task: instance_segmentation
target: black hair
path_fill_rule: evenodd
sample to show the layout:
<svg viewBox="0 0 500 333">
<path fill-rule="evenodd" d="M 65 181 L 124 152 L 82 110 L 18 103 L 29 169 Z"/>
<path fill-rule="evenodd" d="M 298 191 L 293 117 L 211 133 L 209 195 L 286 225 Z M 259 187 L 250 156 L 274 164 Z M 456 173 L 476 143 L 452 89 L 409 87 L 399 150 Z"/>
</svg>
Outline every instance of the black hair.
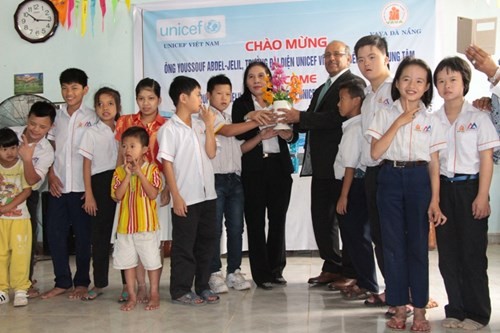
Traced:
<svg viewBox="0 0 500 333">
<path fill-rule="evenodd" d="M 109 95 L 114 99 L 117 111 L 117 113 L 115 117 L 115 122 L 120 117 L 121 109 L 122 109 L 121 102 L 121 98 L 120 93 L 116 90 L 109 87 L 101 87 L 94 95 L 94 108 L 98 108 L 97 107 L 99 103 L 99 99 L 101 95 L 105 94 Z"/>
<path fill-rule="evenodd" d="M 266 73 L 269 77 L 271 80 L 272 75 L 268 66 L 262 61 L 255 61 L 250 63 L 247 67 L 244 72 L 243 83 L 243 95 L 251 95 L 251 93 L 249 89 L 246 84 L 246 80 L 250 69 L 256 66 L 260 66 L 264 68 Z"/>
<path fill-rule="evenodd" d="M 389 57 L 388 44 L 386 39 L 379 35 L 376 34 L 372 35 L 368 35 L 360 38 L 356 43 L 354 47 L 354 52 L 357 59 L 359 49 L 365 46 L 371 46 L 375 47 L 385 56 Z M 387 64 L 387 68 L 390 69 L 390 66 L 388 62 Z"/>
<path fill-rule="evenodd" d="M 365 94 L 364 89 L 366 88 L 366 84 L 365 81 L 360 78 L 353 78 L 355 79 L 348 80 L 341 83 L 340 84 L 338 90 L 346 89 L 348 93 L 351 97 L 352 98 L 360 97 L 361 101 L 363 101 L 365 97 Z"/>
<path fill-rule="evenodd" d="M 388 56 L 388 45 L 386 39 L 379 35 L 376 34 L 372 35 L 368 35 L 360 38 L 356 43 L 354 47 L 354 52 L 357 58 L 358 52 L 361 47 L 368 46 L 373 46 L 380 50 L 383 55 Z"/>
<path fill-rule="evenodd" d="M 433 75 L 434 85 L 437 86 L 437 73 L 445 69 L 448 71 L 459 72 L 462 78 L 464 88 L 462 93 L 464 97 L 468 93 L 471 79 L 471 69 L 469 64 L 464 60 L 459 57 L 456 56 L 452 57 L 448 57 L 443 59 L 437 66 L 435 70 Z"/>
<path fill-rule="evenodd" d="M 220 75 L 213 76 L 208 80 L 207 87 L 207 91 L 208 93 L 212 93 L 215 88 L 215 86 L 220 85 L 229 85 L 232 89 L 232 85 L 231 82 L 229 78 L 223 74 L 218 74 Z"/>
<path fill-rule="evenodd" d="M 179 99 L 180 95 L 183 94 L 190 95 L 192 91 L 197 88 L 201 89 L 200 83 L 194 79 L 190 77 L 184 76 L 176 76 L 172 82 L 169 89 L 169 95 L 173 102 L 174 106 L 177 106 Z"/>
<path fill-rule="evenodd" d="M 38 117 L 49 117 L 51 124 L 53 124 L 55 120 L 56 114 L 56 110 L 55 106 L 51 103 L 43 101 L 37 101 L 31 106 L 28 114 L 28 118 L 33 115 L 33 116 Z"/>
<path fill-rule="evenodd" d="M 15 146 L 19 146 L 19 139 L 17 135 L 13 130 L 8 127 L 4 127 L 0 129 L 0 147 L 3 148 L 7 148 Z"/>
<path fill-rule="evenodd" d="M 136 86 L 135 90 L 136 98 L 138 97 L 139 93 L 143 90 L 149 90 L 153 92 L 158 98 L 161 98 L 161 87 L 159 83 L 153 79 L 152 79 L 148 77 L 141 80 L 139 82 Z"/>
<path fill-rule="evenodd" d="M 127 129 L 122 135 L 121 140 L 123 142 L 125 138 L 130 137 L 134 137 L 139 139 L 143 147 L 148 147 L 149 145 L 149 136 L 147 132 L 144 128 L 137 126 L 132 126 Z"/>
<path fill-rule="evenodd" d="M 432 73 L 428 65 L 423 60 L 410 56 L 411 57 L 406 57 L 402 60 L 397 69 L 392 83 L 391 90 L 391 98 L 395 101 L 401 97 L 400 93 L 396 86 L 402 74 L 403 70 L 407 67 L 411 65 L 415 65 L 420 67 L 426 71 L 427 75 L 426 80 L 430 87 L 424 93 L 421 98 L 422 101 L 427 108 L 431 103 L 433 95 L 433 90 L 430 85 L 432 81 Z"/>
<path fill-rule="evenodd" d="M 68 68 L 61 73 L 59 79 L 60 85 L 67 84 L 75 83 L 80 84 L 85 88 L 88 84 L 88 77 L 84 71 L 80 69 L 76 68 Z"/>
</svg>

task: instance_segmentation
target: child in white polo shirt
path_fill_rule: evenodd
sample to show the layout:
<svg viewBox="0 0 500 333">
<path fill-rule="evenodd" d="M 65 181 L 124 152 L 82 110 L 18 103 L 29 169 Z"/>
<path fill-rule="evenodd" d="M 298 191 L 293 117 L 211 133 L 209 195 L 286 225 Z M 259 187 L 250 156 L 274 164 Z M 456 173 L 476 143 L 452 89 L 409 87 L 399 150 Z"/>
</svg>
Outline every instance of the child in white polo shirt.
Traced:
<svg viewBox="0 0 500 333">
<path fill-rule="evenodd" d="M 55 287 L 41 296 L 45 299 L 60 295 L 75 287 L 68 296 L 72 299 L 80 299 L 87 293 L 87 289 L 90 282 L 89 274 L 91 251 L 91 226 L 89 222 L 90 217 L 83 208 L 84 203 L 83 156 L 78 153 L 82 137 L 86 130 L 98 121 L 95 112 L 84 105 L 83 100 L 88 91 L 88 78 L 84 71 L 73 67 L 62 72 L 60 76 L 61 92 L 63 98 L 66 103 L 58 110 L 53 129 L 48 133 L 48 139 L 54 141 L 55 147 L 55 161 L 48 174 L 49 193 L 47 207 L 47 237 L 52 259 L 55 277 Z M 72 228 L 75 238 L 76 272 L 73 277 L 69 266 L 68 237 Z"/>
<path fill-rule="evenodd" d="M 377 294 L 379 290 L 376 276 L 374 255 L 370 233 L 370 229 L 364 182 L 365 166 L 361 164 L 362 147 L 365 141 L 362 134 L 362 128 L 360 112 L 364 97 L 365 82 L 360 79 L 342 82 L 339 87 L 339 111 L 341 116 L 348 118 L 342 125 L 343 133 L 338 152 L 334 164 L 334 172 L 337 179 L 342 180 L 342 189 L 336 207 L 342 241 L 348 252 L 356 273 L 356 284 L 342 291 L 344 299 L 355 300 L 368 298 L 371 293 Z"/>
<path fill-rule="evenodd" d="M 172 196 L 172 207 L 173 237 L 171 259 L 171 270 L 170 291 L 173 303 L 189 305 L 202 305 L 206 303 L 218 303 L 219 297 L 209 288 L 210 264 L 213 255 L 215 240 L 216 195 L 214 183 L 214 174 L 211 161 L 216 155 L 216 144 L 214 126 L 215 114 L 202 105 L 200 86 L 196 80 L 183 76 L 178 76 L 171 83 L 169 94 L 176 108 L 176 112 L 172 118 L 159 129 L 158 138 L 160 147 L 158 157 L 162 160 L 164 173 Z M 193 279 L 195 279 L 195 292 L 192 292 Z M 192 116 L 198 113 L 202 121 Z"/>
<path fill-rule="evenodd" d="M 383 159 L 378 178 L 377 204 L 379 208 L 384 256 L 386 288 L 386 300 L 389 305 L 396 307 L 396 313 L 386 324 L 390 329 L 405 330 L 407 317 L 406 304 L 412 303 L 414 307 L 414 317 L 411 331 L 430 331 L 430 325 L 425 316 L 425 307 L 428 302 L 429 287 L 428 262 L 428 243 L 429 221 L 438 225 L 447 221 L 439 206 L 439 162 L 438 151 L 446 147 L 446 140 L 438 119 L 431 113 L 427 109 L 432 99 L 432 74 L 427 64 L 422 60 L 407 56 L 400 64 L 395 74 L 391 94 L 394 101 L 392 106 L 377 113 L 366 134 L 371 136 L 371 155 L 374 160 Z"/>
<path fill-rule="evenodd" d="M 35 286 L 36 282 L 33 278 L 34 266 L 35 262 L 34 257 L 36 251 L 38 219 L 37 215 L 40 196 L 38 189 L 44 182 L 48 171 L 54 160 L 54 149 L 46 137 L 55 120 L 56 114 L 55 106 L 51 103 L 43 101 L 39 101 L 32 105 L 28 114 L 27 125 L 25 126 L 12 127 L 20 139 L 19 155 L 23 163 L 24 171 L 24 175 L 28 184 L 32 186 L 32 191 L 26 202 L 27 207 L 30 215 L 32 230 L 32 242 L 30 268 L 29 278 L 32 284 L 28 292 L 29 298 L 34 298 L 40 295 L 40 291 Z"/>
<path fill-rule="evenodd" d="M 216 228 L 217 238 L 215 242 L 215 248 L 210 269 L 211 274 L 209 282 L 211 290 L 217 293 L 223 293 L 228 291 L 228 286 L 238 290 L 245 290 L 251 287 L 250 281 L 246 280 L 241 272 L 240 267 L 242 259 L 242 237 L 244 226 L 244 201 L 243 186 L 241 180 L 241 142 L 233 136 L 240 134 L 257 127 L 258 123 L 252 120 L 237 124 L 232 124 L 230 108 L 232 88 L 231 80 L 221 73 L 210 78 L 207 84 L 207 97 L 209 101 L 211 111 L 215 113 L 215 129 L 220 149 L 218 149 L 217 156 L 211 161 L 215 174 L 215 187 L 217 195 L 216 212 Z M 222 266 L 220 255 L 220 238 L 222 234 L 223 223 L 225 224 L 227 233 L 227 273 L 226 282 L 221 270 Z"/>
<path fill-rule="evenodd" d="M 471 69 L 466 61 L 458 57 L 450 57 L 442 60 L 435 69 L 434 82 L 439 94 L 444 100 L 444 104 L 437 113 L 442 125 L 446 130 L 447 148 L 440 153 L 440 204 L 443 212 L 448 218 L 447 223 L 436 229 L 439 252 L 439 265 L 448 296 L 448 303 L 445 307 L 445 318 L 441 324 L 448 328 L 462 328 L 468 330 L 477 330 L 488 324 L 491 316 L 491 305 L 489 293 L 487 269 L 487 248 L 488 218 L 491 212 L 489 201 L 489 192 L 493 171 L 493 149 L 500 146 L 499 138 L 488 113 L 476 109 L 463 98 L 468 92 L 471 76 Z"/>
<path fill-rule="evenodd" d="M 108 286 L 109 254 L 111 246 L 110 241 L 115 213 L 116 203 L 110 196 L 110 188 L 118 154 L 118 143 L 115 139 L 115 124 L 120 115 L 121 107 L 121 100 L 119 92 L 109 87 L 102 87 L 94 94 L 94 106 L 100 121 L 85 132 L 78 152 L 83 156 L 83 173 L 85 188 L 85 198 L 84 209 L 91 216 L 90 220 L 92 227 L 91 239 L 92 243 L 92 258 L 94 286 L 82 299 L 87 300 L 93 300 L 102 294 L 102 289 Z"/>
</svg>

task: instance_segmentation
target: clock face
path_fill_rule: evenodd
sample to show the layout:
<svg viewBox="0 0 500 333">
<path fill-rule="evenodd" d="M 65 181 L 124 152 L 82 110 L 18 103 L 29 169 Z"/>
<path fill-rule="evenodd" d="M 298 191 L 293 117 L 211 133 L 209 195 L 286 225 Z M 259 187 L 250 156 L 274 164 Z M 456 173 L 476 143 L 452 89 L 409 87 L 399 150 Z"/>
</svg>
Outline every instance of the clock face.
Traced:
<svg viewBox="0 0 500 333">
<path fill-rule="evenodd" d="M 53 35 L 58 25 L 58 17 L 57 10 L 51 2 L 47 0 L 24 0 L 18 7 L 14 15 L 14 22 L 16 30 L 23 39 L 33 43 L 45 41 Z"/>
</svg>

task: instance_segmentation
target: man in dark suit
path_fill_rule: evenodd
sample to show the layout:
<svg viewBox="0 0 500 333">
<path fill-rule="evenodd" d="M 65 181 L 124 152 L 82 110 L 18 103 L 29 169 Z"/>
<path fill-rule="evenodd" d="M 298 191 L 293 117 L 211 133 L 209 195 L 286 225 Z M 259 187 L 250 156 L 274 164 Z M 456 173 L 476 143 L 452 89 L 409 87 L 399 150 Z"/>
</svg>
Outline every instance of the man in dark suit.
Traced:
<svg viewBox="0 0 500 333">
<path fill-rule="evenodd" d="M 341 182 L 335 179 L 334 175 L 333 166 L 342 134 L 342 122 L 347 119 L 340 116 L 338 108 L 340 82 L 356 79 L 361 79 L 350 72 L 349 67 L 352 59 L 349 47 L 341 41 L 332 41 L 327 46 L 324 54 L 325 68 L 329 75 L 328 81 L 316 89 L 308 109 L 305 113 L 294 109 L 286 111 L 285 123 L 295 123 L 294 128 L 301 132 L 306 132 L 305 151 L 301 176 L 312 176 L 311 193 L 311 213 L 314 232 L 320 255 L 324 262 L 321 275 L 310 278 L 308 282 L 312 284 L 327 284 L 342 279 L 342 258 L 340 251 L 338 222 L 335 217 L 336 205 L 341 189 Z M 348 284 L 353 282 L 349 279 Z"/>
</svg>

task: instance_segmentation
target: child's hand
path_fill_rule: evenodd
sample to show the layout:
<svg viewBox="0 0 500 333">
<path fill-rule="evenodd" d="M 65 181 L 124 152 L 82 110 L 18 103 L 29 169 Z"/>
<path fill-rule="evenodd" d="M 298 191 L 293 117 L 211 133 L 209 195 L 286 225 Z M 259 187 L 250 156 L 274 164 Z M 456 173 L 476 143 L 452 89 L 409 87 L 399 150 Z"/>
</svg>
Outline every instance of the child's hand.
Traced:
<svg viewBox="0 0 500 333">
<path fill-rule="evenodd" d="M 472 205 L 472 211 L 474 219 L 482 219 L 487 217 L 491 214 L 491 210 L 489 202 L 487 197 L 483 198 L 479 196 L 477 196 L 473 202 Z"/>
<path fill-rule="evenodd" d="M 126 165 L 126 171 L 127 173 L 132 175 L 141 173 L 141 167 L 139 164 L 140 161 L 138 159 L 130 161 Z"/>
<path fill-rule="evenodd" d="M 92 216 L 96 216 L 97 210 L 98 210 L 97 207 L 95 199 L 92 195 L 87 195 L 86 193 L 85 198 L 84 206 L 83 204 L 82 207 L 88 215 Z"/>
<path fill-rule="evenodd" d="M 447 217 L 443 214 L 442 213 L 440 209 L 439 204 L 431 201 L 428 211 L 428 215 L 429 221 L 430 223 L 434 223 L 435 226 L 443 225 L 447 222 Z"/>
<path fill-rule="evenodd" d="M 204 105 L 201 105 L 200 111 L 199 113 L 200 117 L 204 122 L 207 127 L 209 126 L 213 126 L 215 119 L 216 116 L 214 112 L 213 112 L 208 108 Z"/>
<path fill-rule="evenodd" d="M 472 102 L 473 106 L 483 111 L 492 111 L 492 101 L 490 97 L 484 97 L 477 99 Z"/>
<path fill-rule="evenodd" d="M 22 142 L 19 147 L 18 153 L 21 158 L 24 162 L 28 162 L 32 160 L 36 144 L 29 144 L 26 136 L 24 134 L 20 137 L 22 137 Z"/>
<path fill-rule="evenodd" d="M 246 116 L 247 118 L 256 122 L 261 126 L 274 124 L 277 122 L 276 115 L 273 111 L 269 110 L 255 110 L 255 111 L 248 112 Z"/>
<path fill-rule="evenodd" d="M 183 198 L 179 195 L 173 197 L 173 209 L 175 214 L 181 217 L 186 217 L 188 212 L 187 207 Z"/>
<path fill-rule="evenodd" d="M 278 131 L 277 131 L 270 127 L 266 127 L 268 128 L 262 129 L 259 133 L 260 139 L 263 140 L 269 139 L 278 135 Z"/>
<path fill-rule="evenodd" d="M 167 185 L 162 191 L 160 195 L 160 206 L 162 207 L 168 205 L 170 201 L 170 192 Z"/>
<path fill-rule="evenodd" d="M 347 213 L 347 207 L 348 201 L 347 197 L 345 197 L 341 196 L 338 201 L 336 207 L 337 214 L 344 215 Z"/>
<path fill-rule="evenodd" d="M 403 126 L 413 121 L 413 120 L 416 116 L 416 113 L 421 110 L 419 109 L 421 108 L 417 108 L 410 110 L 408 103 L 408 101 L 406 101 L 406 105 L 403 107 L 404 111 L 396 120 L 400 124 L 398 125 Z"/>
<path fill-rule="evenodd" d="M 278 130 L 278 135 L 283 139 L 287 141 L 291 140 L 293 137 L 293 131 L 291 130 Z"/>
<path fill-rule="evenodd" d="M 54 172 L 49 172 L 48 180 L 49 190 L 52 196 L 56 197 L 57 198 L 61 197 L 62 193 L 63 185 L 60 179 L 56 176 Z"/>
</svg>

